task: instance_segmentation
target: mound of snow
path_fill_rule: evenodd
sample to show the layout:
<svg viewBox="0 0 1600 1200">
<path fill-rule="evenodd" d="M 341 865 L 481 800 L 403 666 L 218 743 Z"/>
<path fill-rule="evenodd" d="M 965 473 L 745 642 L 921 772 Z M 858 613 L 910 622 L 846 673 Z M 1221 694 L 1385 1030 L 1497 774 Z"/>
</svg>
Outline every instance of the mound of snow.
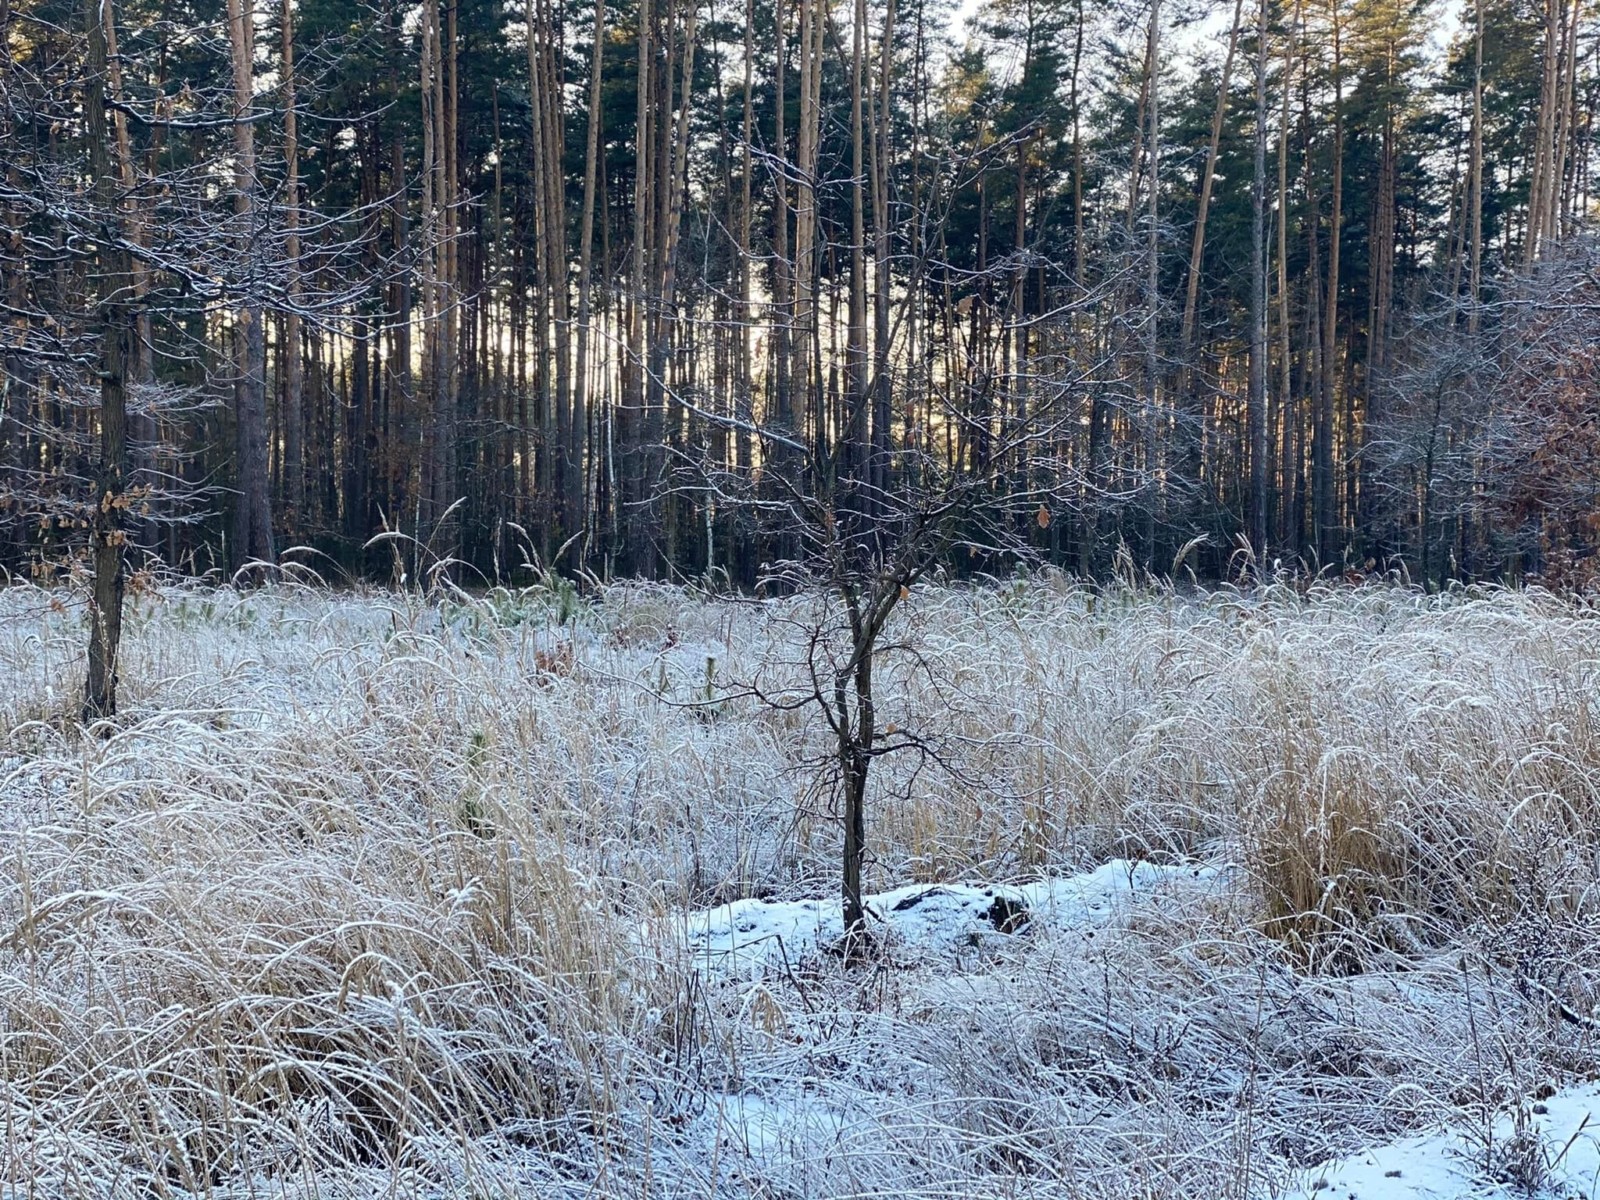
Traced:
<svg viewBox="0 0 1600 1200">
<path fill-rule="evenodd" d="M 1547 1197 L 1553 1200 L 1600 1196 L 1600 1083 L 1590 1083 L 1530 1104 L 1526 1124 L 1520 1135 L 1511 1115 L 1503 1115 L 1494 1122 L 1492 1139 L 1451 1130 L 1414 1136 L 1320 1166 L 1294 1197 L 1298 1200 L 1509 1200 L 1513 1197 Z"/>
<path fill-rule="evenodd" d="M 1018 885 L 948 884 L 907 886 L 864 898 L 871 929 L 901 943 L 938 951 L 952 951 L 995 934 L 1008 935 L 1025 932 L 1038 924 L 1077 927 L 1104 923 L 1126 903 L 1179 881 L 1204 881 L 1216 877 L 1216 869 L 1190 865 L 1168 866 L 1114 859 L 1093 871 Z M 793 964 L 842 938 L 844 929 L 839 899 L 776 901 L 747 899 L 690 914 L 675 932 L 703 969 L 713 974 L 759 974 L 772 965 Z"/>
</svg>

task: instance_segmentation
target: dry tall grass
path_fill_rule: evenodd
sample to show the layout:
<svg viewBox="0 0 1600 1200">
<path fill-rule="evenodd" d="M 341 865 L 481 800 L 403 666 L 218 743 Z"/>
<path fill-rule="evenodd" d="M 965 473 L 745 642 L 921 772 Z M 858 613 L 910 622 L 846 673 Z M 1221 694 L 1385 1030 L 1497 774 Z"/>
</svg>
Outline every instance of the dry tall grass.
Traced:
<svg viewBox="0 0 1600 1200">
<path fill-rule="evenodd" d="M 881 678 L 883 720 L 928 738 L 933 755 L 882 758 L 872 799 L 873 884 L 1067 871 L 1115 857 L 1204 860 L 1227 868 L 1228 887 L 1180 890 L 1107 928 L 990 939 L 944 962 L 904 953 L 862 970 L 823 958 L 758 984 L 703 980 L 673 947 L 640 936 L 688 908 L 751 894 L 832 894 L 837 844 L 817 766 L 826 744 L 814 716 L 723 694 L 754 677 L 773 689 L 797 682 L 805 602 L 743 604 L 630 585 L 580 604 L 554 592 L 436 599 L 278 587 L 247 593 L 173 586 L 136 600 L 122 669 L 126 715 L 106 736 L 86 738 L 69 723 L 81 677 L 82 619 L 64 597 L 16 586 L 0 597 L 0 1188 L 31 1196 L 344 1195 L 1251 1195 L 1354 1138 L 1399 1130 L 1449 1111 L 1481 1113 L 1535 1082 L 1596 1068 L 1588 1025 L 1600 964 L 1591 938 L 1600 836 L 1600 623 L 1581 603 L 1500 590 L 1432 597 L 1395 589 L 1195 595 L 1084 588 L 1044 578 L 914 595 Z"/>
</svg>

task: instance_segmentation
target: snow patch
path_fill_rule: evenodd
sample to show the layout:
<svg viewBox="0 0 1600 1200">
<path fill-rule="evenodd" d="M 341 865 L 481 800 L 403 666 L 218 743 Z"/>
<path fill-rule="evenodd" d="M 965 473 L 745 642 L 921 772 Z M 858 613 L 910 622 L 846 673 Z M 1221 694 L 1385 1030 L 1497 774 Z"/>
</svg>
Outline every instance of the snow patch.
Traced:
<svg viewBox="0 0 1600 1200">
<path fill-rule="evenodd" d="M 714 1098 L 709 1108 L 715 1113 L 720 1139 L 733 1150 L 762 1163 L 772 1164 L 786 1160 L 802 1164 L 839 1147 L 849 1122 L 845 1112 L 799 1092 L 778 1096 L 747 1092 Z"/>
<path fill-rule="evenodd" d="M 1600 1083 L 1589 1083 L 1525 1105 L 1523 1131 L 1511 1114 L 1502 1114 L 1493 1124 L 1493 1138 L 1452 1129 L 1414 1136 L 1322 1165 L 1314 1170 L 1292 1200 L 1510 1200 L 1514 1197 L 1547 1197 L 1553 1200 L 1572 1200 L 1600 1196 Z"/>
<path fill-rule="evenodd" d="M 952 952 L 994 936 L 1020 934 L 1038 926 L 1073 928 L 1104 924 L 1128 903 L 1180 882 L 1206 882 L 1219 875 L 1215 868 L 1186 865 L 1167 866 L 1118 859 L 1085 873 L 1016 885 L 964 883 L 907 886 L 863 898 L 871 928 L 901 944 Z M 746 899 L 690 914 L 675 933 L 703 970 L 714 975 L 759 975 L 771 968 L 792 965 L 844 936 L 841 904 L 836 898 L 781 901 Z"/>
</svg>

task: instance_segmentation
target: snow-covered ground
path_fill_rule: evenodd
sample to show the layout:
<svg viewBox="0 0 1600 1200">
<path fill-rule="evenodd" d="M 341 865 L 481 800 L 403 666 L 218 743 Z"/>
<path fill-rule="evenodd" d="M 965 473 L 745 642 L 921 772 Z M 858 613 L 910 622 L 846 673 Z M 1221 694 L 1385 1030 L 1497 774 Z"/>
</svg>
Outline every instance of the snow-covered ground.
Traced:
<svg viewBox="0 0 1600 1200">
<path fill-rule="evenodd" d="M 1600 1196 L 1595 1124 L 1600 944 L 1600 622 L 1586 602 L 1495 590 L 1435 597 L 1398 589 L 1238 592 L 1090 591 L 1044 576 L 982 587 L 918 589 L 898 614 L 878 676 L 880 723 L 913 733 L 918 751 L 877 757 L 869 797 L 870 955 L 839 957 L 838 838 L 827 726 L 802 697 L 829 654 L 831 614 L 802 599 L 745 603 L 635 584 L 580 598 L 550 588 L 483 596 L 171 587 L 132 597 L 119 724 L 87 739 L 72 721 L 83 665 L 82 615 L 72 594 L 0 589 L 0 1196 L 122 1197 L 1060 1197 L 1116 1200 Z"/>
<path fill-rule="evenodd" d="M 1293 1200 L 1514 1200 L 1518 1197 L 1588 1200 L 1600 1195 L 1600 1082 L 1555 1089 L 1547 1085 L 1513 1096 L 1507 1107 L 1486 1102 L 1451 1114 L 1451 1123 L 1297 1169 L 1274 1163 L 1240 1171 L 1239 1185 L 1249 1198 Z M 963 883 L 906 886 L 863 899 L 882 955 L 915 977 L 924 1004 L 955 996 L 979 1009 L 997 994 L 991 973 L 968 969 L 964 960 L 1033 938 L 1110 936 L 1132 914 L 1208 894 L 1215 900 L 1234 886 L 1228 871 L 1191 864 L 1164 865 L 1116 860 L 1088 872 L 1012 886 Z M 904 1097 L 860 1091 L 846 1097 L 786 1081 L 776 1088 L 715 1094 L 696 1130 L 726 1154 L 726 1167 L 737 1176 L 749 1168 L 807 1176 L 818 1163 L 862 1153 L 860 1131 L 905 1115 Z M 676 931 L 699 968 L 714 978 L 736 977 L 753 987 L 746 995 L 771 1002 L 762 982 L 804 966 L 841 939 L 842 925 L 838 900 L 769 901 L 752 898 L 688 914 Z M 1407 983 L 1397 977 L 1366 984 L 1398 991 Z"/>
<path fill-rule="evenodd" d="M 1045 926 L 1093 933 L 1129 902 L 1177 885 L 1203 883 L 1218 877 L 1216 868 L 1191 865 L 1162 866 L 1114 859 L 1089 872 L 1015 885 L 960 883 L 909 885 L 862 898 L 871 932 L 887 954 L 909 953 L 923 963 L 958 960 L 962 953 L 997 938 L 1026 936 Z M 831 898 L 784 901 L 748 899 L 688 914 L 673 928 L 699 967 L 713 974 L 762 975 L 791 966 L 842 940 L 844 929 L 840 900 Z"/>
<path fill-rule="evenodd" d="M 1506 1200 L 1533 1195 L 1568 1200 L 1587 1200 L 1600 1194 L 1600 1084 L 1590 1083 L 1534 1098 L 1521 1097 L 1514 1112 L 1495 1114 L 1477 1128 L 1458 1128 L 1429 1132 L 1383 1144 L 1318 1166 L 1297 1196 L 1322 1200 Z"/>
</svg>

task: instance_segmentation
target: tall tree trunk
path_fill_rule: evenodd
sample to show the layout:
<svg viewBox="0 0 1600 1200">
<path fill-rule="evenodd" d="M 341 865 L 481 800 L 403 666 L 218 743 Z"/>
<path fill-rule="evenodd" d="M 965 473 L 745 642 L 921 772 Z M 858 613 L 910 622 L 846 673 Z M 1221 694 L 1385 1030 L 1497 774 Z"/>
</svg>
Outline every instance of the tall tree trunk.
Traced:
<svg viewBox="0 0 1600 1200">
<path fill-rule="evenodd" d="M 151 277 L 142 255 L 134 255 L 129 260 L 133 333 L 125 370 L 129 382 L 148 385 L 155 379 L 152 353 L 153 327 L 147 299 Z M 139 204 L 134 160 L 126 113 L 118 106 L 111 115 L 116 151 L 116 165 L 122 188 L 121 205 L 125 214 L 125 231 L 133 244 L 146 249 L 149 245 L 149 231 Z M 155 410 L 148 404 L 131 404 L 127 422 L 131 474 L 128 482 L 136 490 L 140 476 L 151 477 L 159 468 L 155 458 L 159 436 Z M 107 56 L 107 78 L 111 99 L 116 106 L 126 103 L 113 4 L 107 3 L 102 10 Z M 146 523 L 137 523 L 126 532 L 147 548 L 155 548 L 157 532 Z"/>
<path fill-rule="evenodd" d="M 1251 546 L 1260 564 L 1267 555 L 1267 432 L 1266 423 L 1267 289 L 1265 207 L 1267 120 L 1266 70 L 1267 56 L 1267 0 L 1259 0 L 1256 27 L 1254 162 L 1251 187 L 1252 237 L 1249 354 L 1248 375 L 1249 477 L 1248 523 Z"/>
<path fill-rule="evenodd" d="M 1580 14 L 1580 0 L 1565 0 L 1561 7 L 1565 15 L 1561 37 L 1561 65 L 1559 69 L 1548 205 L 1545 226 L 1549 239 L 1559 242 L 1564 236 L 1568 174 L 1567 167 L 1572 145 L 1575 116 L 1576 55 Z"/>
<path fill-rule="evenodd" d="M 1178 351 L 1182 354 L 1180 407 L 1182 424 L 1179 435 L 1183 462 L 1180 469 L 1185 482 L 1198 482 L 1201 470 L 1201 432 L 1205 419 L 1205 410 L 1200 398 L 1201 367 L 1196 336 L 1199 290 L 1203 272 L 1205 239 L 1223 128 L 1229 96 L 1231 73 L 1242 24 L 1243 0 L 1236 0 L 1226 52 L 1220 73 L 1192 238 Z"/>
<path fill-rule="evenodd" d="M 403 273 L 390 284 L 388 301 L 395 318 L 389 323 L 386 386 L 391 399 L 391 411 L 398 413 L 393 434 L 397 444 L 390 448 L 395 460 L 393 507 L 388 516 L 393 528 L 400 528 L 409 514 L 414 534 L 421 528 L 420 514 L 428 473 L 422 454 L 429 430 L 426 418 L 419 408 L 413 369 L 412 319 L 416 299 L 411 274 Z M 410 257 L 411 228 L 406 153 L 406 132 L 398 118 L 388 123 L 389 151 L 389 248 L 395 261 L 404 262 Z M 386 53 L 389 59 L 385 95 L 394 104 L 401 93 L 398 0 L 390 0 L 383 17 Z M 312 417 L 307 411 L 301 420 L 309 438 Z M 420 257 L 421 274 L 426 274 L 426 255 Z"/>
<path fill-rule="evenodd" d="M 449 489 L 439 477 L 442 471 L 443 406 L 438 396 L 443 386 L 440 376 L 439 324 L 440 228 L 438 204 L 438 156 L 433 76 L 437 68 L 434 55 L 436 11 L 430 1 L 425 9 L 420 41 L 418 91 L 421 108 L 422 157 L 420 167 L 420 213 L 422 222 L 420 255 L 421 327 L 423 342 L 421 366 L 426 413 L 418 423 L 420 476 L 415 535 L 419 542 L 428 541 L 443 512 L 436 500 Z"/>
<path fill-rule="evenodd" d="M 603 54 L 605 38 L 605 0 L 596 0 L 595 7 L 580 235 L 578 295 L 579 308 L 573 400 L 573 425 L 576 439 L 580 439 L 576 453 L 576 461 L 582 472 L 579 500 L 587 529 L 592 513 L 588 487 L 588 462 L 593 453 L 589 444 L 588 359 L 591 331 L 593 229 L 599 161 L 603 89 Z"/>
<path fill-rule="evenodd" d="M 294 52 L 294 0 L 281 0 L 281 64 L 284 112 L 285 202 L 284 213 L 288 308 L 284 322 L 284 344 L 280 351 L 283 374 L 282 406 L 284 487 L 286 504 L 285 525 L 296 533 L 304 516 L 305 492 L 305 468 L 303 442 L 303 366 L 301 354 L 301 305 L 303 293 L 300 269 L 298 138 Z"/>
<path fill-rule="evenodd" d="M 108 63 L 106 29 L 113 0 L 85 0 L 87 54 L 84 100 L 88 161 L 98 219 L 109 235 L 100 249 L 96 318 L 99 337 L 100 452 L 90 533 L 94 578 L 89 606 L 90 639 L 82 716 L 86 722 L 109 717 L 116 713 L 124 581 L 123 565 L 125 538 L 121 517 L 128 503 L 125 496 L 127 402 L 125 372 L 130 358 L 132 323 L 128 306 L 132 283 L 127 253 L 118 245 L 122 223 L 106 111 Z"/>
<path fill-rule="evenodd" d="M 645 572 L 650 554 L 650 542 L 639 507 L 648 492 L 647 459 L 643 454 L 645 383 L 650 322 L 653 316 L 647 260 L 650 247 L 649 226 L 655 180 L 653 78 L 656 58 L 651 0 L 641 0 L 638 16 L 635 167 L 628 328 L 628 352 L 620 423 L 625 493 L 617 509 L 627 508 L 626 547 L 628 568 L 637 573 Z"/>
<path fill-rule="evenodd" d="M 562 539 L 559 529 L 562 494 L 562 438 L 557 427 L 551 336 L 554 326 L 554 293 L 559 285 L 557 260 L 551 246 L 557 234 L 551 227 L 547 124 L 549 113 L 543 67 L 543 7 L 535 0 L 527 0 L 525 10 L 527 29 L 527 59 L 530 105 L 530 175 L 532 190 L 533 313 L 529 335 L 534 339 L 533 367 L 539 414 L 539 436 L 535 470 L 539 518 L 536 538 L 542 555 L 550 553 L 552 539 L 558 544 Z"/>
<path fill-rule="evenodd" d="M 746 0 L 743 36 L 743 74 L 741 128 L 741 177 L 738 219 L 738 265 L 735 343 L 737 356 L 734 413 L 739 422 L 735 435 L 735 466 L 741 482 L 748 483 L 753 464 L 751 429 L 755 419 L 752 392 L 752 285 L 751 258 L 753 182 L 752 139 L 754 135 L 754 108 L 753 75 L 755 1 Z M 750 582 L 747 539 L 741 539 L 739 564 L 741 582 Z"/>
<path fill-rule="evenodd" d="M 1544 243 L 1549 237 L 1550 196 L 1559 189 L 1554 177 L 1560 89 L 1559 76 L 1562 58 L 1563 0 L 1544 0 L 1545 21 L 1540 73 L 1540 96 L 1536 119 L 1534 153 L 1531 172 L 1527 217 L 1527 232 L 1523 248 L 1524 265 L 1531 265 L 1542 252 Z"/>
<path fill-rule="evenodd" d="M 1470 259 L 1467 325 L 1469 339 L 1477 337 L 1481 288 L 1483 192 L 1483 0 L 1474 0 L 1474 44 L 1473 107 L 1469 177 L 1468 218 L 1470 222 L 1469 249 Z"/>
<path fill-rule="evenodd" d="M 672 110 L 673 71 L 670 57 L 662 94 L 664 109 L 673 118 L 662 122 L 661 160 L 668 176 L 659 208 L 655 292 L 659 298 L 657 338 L 652 346 L 650 384 L 652 396 L 653 450 L 658 462 L 665 463 L 663 445 L 670 444 L 675 450 L 682 449 L 686 414 L 673 399 L 677 381 L 670 377 L 674 365 L 672 352 L 680 340 L 676 280 L 683 200 L 688 188 L 688 157 L 694 64 L 697 45 L 698 9 L 695 0 L 690 0 L 682 29 L 681 59 L 678 63 L 679 94 L 675 114 Z M 678 568 L 685 499 L 668 488 L 662 497 L 666 563 L 668 571 Z M 670 0 L 668 12 L 668 48 L 677 34 L 678 0 Z M 692 363 L 693 355 L 684 356 Z"/>
<path fill-rule="evenodd" d="M 1335 488 L 1333 415 L 1337 396 L 1338 333 L 1344 158 L 1343 77 L 1340 0 L 1329 0 L 1332 34 L 1334 88 L 1331 203 L 1326 294 L 1323 315 L 1324 324 L 1321 351 L 1321 376 L 1318 389 L 1313 474 L 1313 501 L 1317 556 L 1321 564 L 1328 566 L 1337 548 L 1339 516 Z"/>
<path fill-rule="evenodd" d="M 881 501 L 887 495 L 892 448 L 891 305 L 891 279 L 888 175 L 890 163 L 892 118 L 891 87 L 896 0 L 886 0 L 881 46 L 878 104 L 871 145 L 870 168 L 873 210 L 874 304 L 874 345 L 871 485 Z"/>
<path fill-rule="evenodd" d="M 1093 575 L 1098 568 L 1101 522 L 1104 509 L 1101 500 L 1107 484 L 1101 432 L 1105 422 L 1105 402 L 1098 387 L 1088 390 L 1084 482 L 1081 493 L 1079 543 L 1077 549 L 1077 570 L 1085 576 Z M 1069 91 L 1072 127 L 1072 186 L 1073 220 L 1072 283 L 1075 300 L 1086 295 L 1086 272 L 1085 155 L 1082 135 L 1080 79 L 1085 39 L 1085 0 L 1075 0 L 1074 45 Z M 1080 359 L 1085 356 L 1088 340 L 1081 320 L 1073 321 L 1073 351 Z"/>
<path fill-rule="evenodd" d="M 1379 150 L 1379 178 L 1369 230 L 1368 245 L 1370 301 L 1366 361 L 1363 383 L 1361 412 L 1358 417 L 1354 395 L 1347 395 L 1345 505 L 1353 532 L 1364 533 L 1370 523 L 1365 519 L 1362 480 L 1364 459 L 1360 452 L 1366 420 L 1371 413 L 1388 366 L 1388 338 L 1392 312 L 1397 234 L 1396 219 L 1397 132 L 1393 98 L 1399 49 L 1391 32 L 1384 51 L 1385 96 Z"/>
<path fill-rule="evenodd" d="M 821 62 L 826 13 L 819 11 L 825 0 L 800 0 L 799 41 L 800 93 L 796 168 L 798 177 L 795 229 L 795 319 L 797 342 L 794 352 L 796 385 L 806 401 L 805 409 L 817 462 L 827 462 L 828 421 L 821 382 L 820 323 L 813 291 L 818 272 L 817 249 L 817 169 L 819 154 Z"/>
<path fill-rule="evenodd" d="M 1160 137 L 1161 0 L 1153 0 L 1150 21 L 1148 60 L 1149 171 L 1144 330 L 1143 425 L 1145 486 L 1151 493 L 1145 504 L 1145 552 L 1148 562 L 1154 565 L 1159 522 L 1157 515 L 1163 493 L 1162 473 L 1158 465 L 1159 439 L 1157 426 L 1159 405 L 1159 329 L 1161 306 L 1159 263 L 1160 228 L 1159 223 Z"/>
<path fill-rule="evenodd" d="M 788 185 L 787 172 L 779 172 L 774 180 L 773 277 L 774 310 L 776 315 L 774 401 L 775 412 L 770 415 L 780 430 L 792 431 L 794 425 L 790 392 L 794 295 L 793 291 L 794 263 L 790 257 Z M 775 0 L 774 116 L 774 152 L 787 161 L 786 117 L 787 113 L 785 23 L 785 0 Z"/>
<path fill-rule="evenodd" d="M 567 286 L 567 252 L 563 158 L 562 80 L 554 47 L 556 36 L 553 17 L 545 0 L 528 0 L 526 8 L 529 32 L 528 55 L 532 106 L 536 200 L 536 249 L 548 311 L 551 357 L 544 359 L 554 368 L 545 375 L 545 449 L 550 478 L 544 482 L 550 491 L 551 531 L 559 542 L 580 522 L 581 476 L 575 465 L 582 455 L 571 410 L 569 320 Z M 546 345 L 543 327 L 537 330 L 541 346 Z"/>
<path fill-rule="evenodd" d="M 233 561 L 236 567 L 252 561 L 271 562 L 274 558 L 269 491 L 265 388 L 265 337 L 260 300 L 248 296 L 234 317 L 237 498 L 234 526 Z M 235 211 L 239 221 L 239 252 L 245 256 L 255 256 L 258 187 L 254 135 L 253 67 L 255 36 L 253 12 L 248 0 L 226 0 L 234 88 Z"/>
<path fill-rule="evenodd" d="M 800 199 L 797 188 L 795 208 L 790 203 L 790 171 L 773 171 L 773 208 L 771 276 L 773 323 L 773 375 L 771 408 L 766 417 L 779 431 L 804 437 L 804 422 L 796 418 L 794 396 L 796 361 L 795 345 L 798 311 L 798 249 L 791 250 L 790 223 Z M 774 110 L 773 151 L 785 164 L 789 161 L 787 107 L 788 16 L 791 9 L 785 0 L 774 0 Z M 790 482 L 796 453 L 781 443 L 763 448 L 769 457 L 763 468 L 766 495 L 778 502 L 786 502 L 785 485 Z M 796 546 L 794 529 L 786 521 L 777 527 L 767 556 L 781 561 L 793 558 Z M 804 65 L 805 25 L 797 20 L 797 36 L 800 44 L 799 65 Z M 807 74 L 799 74 L 800 107 L 803 111 L 807 94 Z M 807 1 L 797 0 L 797 18 Z"/>
<path fill-rule="evenodd" d="M 862 469 L 868 457 L 867 345 L 865 216 L 866 198 L 864 79 L 866 0 L 855 0 L 852 24 L 850 91 L 851 178 L 850 192 L 851 234 L 849 269 L 849 306 L 846 358 L 846 396 L 843 428 L 839 429 L 841 472 L 848 480 L 847 506 L 859 518 L 866 515 L 868 502 L 863 493 Z"/>
<path fill-rule="evenodd" d="M 1001 318 L 1001 377 L 1003 389 L 999 426 L 1003 445 L 1007 437 L 1007 422 L 1013 422 L 1012 429 L 1022 429 L 1027 402 L 1025 385 L 1028 323 L 1025 318 L 1028 266 L 1026 252 L 1029 153 L 1036 135 L 1029 133 L 1017 139 L 1014 169 L 1014 199 L 1012 215 L 1012 256 L 1015 263 L 1005 310 Z M 1027 439 L 1018 439 L 1000 470 L 1013 472 L 1010 480 L 1001 479 L 1000 492 L 1023 485 L 1027 475 Z M 1028 80 L 1033 74 L 1035 31 L 1030 5 L 1020 75 L 1021 80 Z"/>
<path fill-rule="evenodd" d="M 439 69 L 435 74 L 436 114 L 441 123 L 437 139 L 442 170 L 440 196 L 443 225 L 444 294 L 443 299 L 443 419 L 441 423 L 441 479 L 446 489 L 439 498 L 441 514 L 461 499 L 459 431 L 460 415 L 460 324 L 461 274 L 459 268 L 460 238 L 458 104 L 459 89 L 457 28 L 459 0 L 435 0 L 435 54 Z M 459 550 L 458 522 L 453 519 L 435 549 L 445 558 L 453 557 Z M 440 20 L 440 2 L 444 4 L 442 26 Z"/>
<path fill-rule="evenodd" d="M 1196 221 L 1192 239 L 1180 341 L 1185 356 L 1192 356 L 1207 222 L 1218 160 L 1232 68 L 1241 26 L 1243 0 L 1236 0 L 1227 48 L 1219 77 L 1217 98 L 1212 117 L 1210 136 L 1197 207 Z"/>
<path fill-rule="evenodd" d="M 456 550 L 453 519 L 446 522 L 458 498 L 457 424 L 458 418 L 456 226 L 453 96 L 454 89 L 452 21 L 441 10 L 440 0 L 427 0 L 423 17 L 422 87 L 424 98 L 424 164 L 428 180 L 423 191 L 430 222 L 427 239 L 430 263 L 426 285 L 432 295 L 424 316 L 430 379 L 429 509 L 425 540 L 437 558 L 451 558 Z"/>
<path fill-rule="evenodd" d="M 1298 426 L 1299 416 L 1292 385 L 1291 318 L 1288 267 L 1289 180 L 1288 167 L 1290 111 L 1295 40 L 1299 14 L 1297 1 L 1294 25 L 1287 23 L 1284 41 L 1282 88 L 1277 153 L 1276 280 L 1277 284 L 1280 381 L 1279 460 L 1277 476 L 1277 521 L 1278 539 L 1289 556 L 1297 552 L 1296 530 L 1292 522 L 1292 470 L 1294 459 L 1292 430 Z"/>
</svg>

